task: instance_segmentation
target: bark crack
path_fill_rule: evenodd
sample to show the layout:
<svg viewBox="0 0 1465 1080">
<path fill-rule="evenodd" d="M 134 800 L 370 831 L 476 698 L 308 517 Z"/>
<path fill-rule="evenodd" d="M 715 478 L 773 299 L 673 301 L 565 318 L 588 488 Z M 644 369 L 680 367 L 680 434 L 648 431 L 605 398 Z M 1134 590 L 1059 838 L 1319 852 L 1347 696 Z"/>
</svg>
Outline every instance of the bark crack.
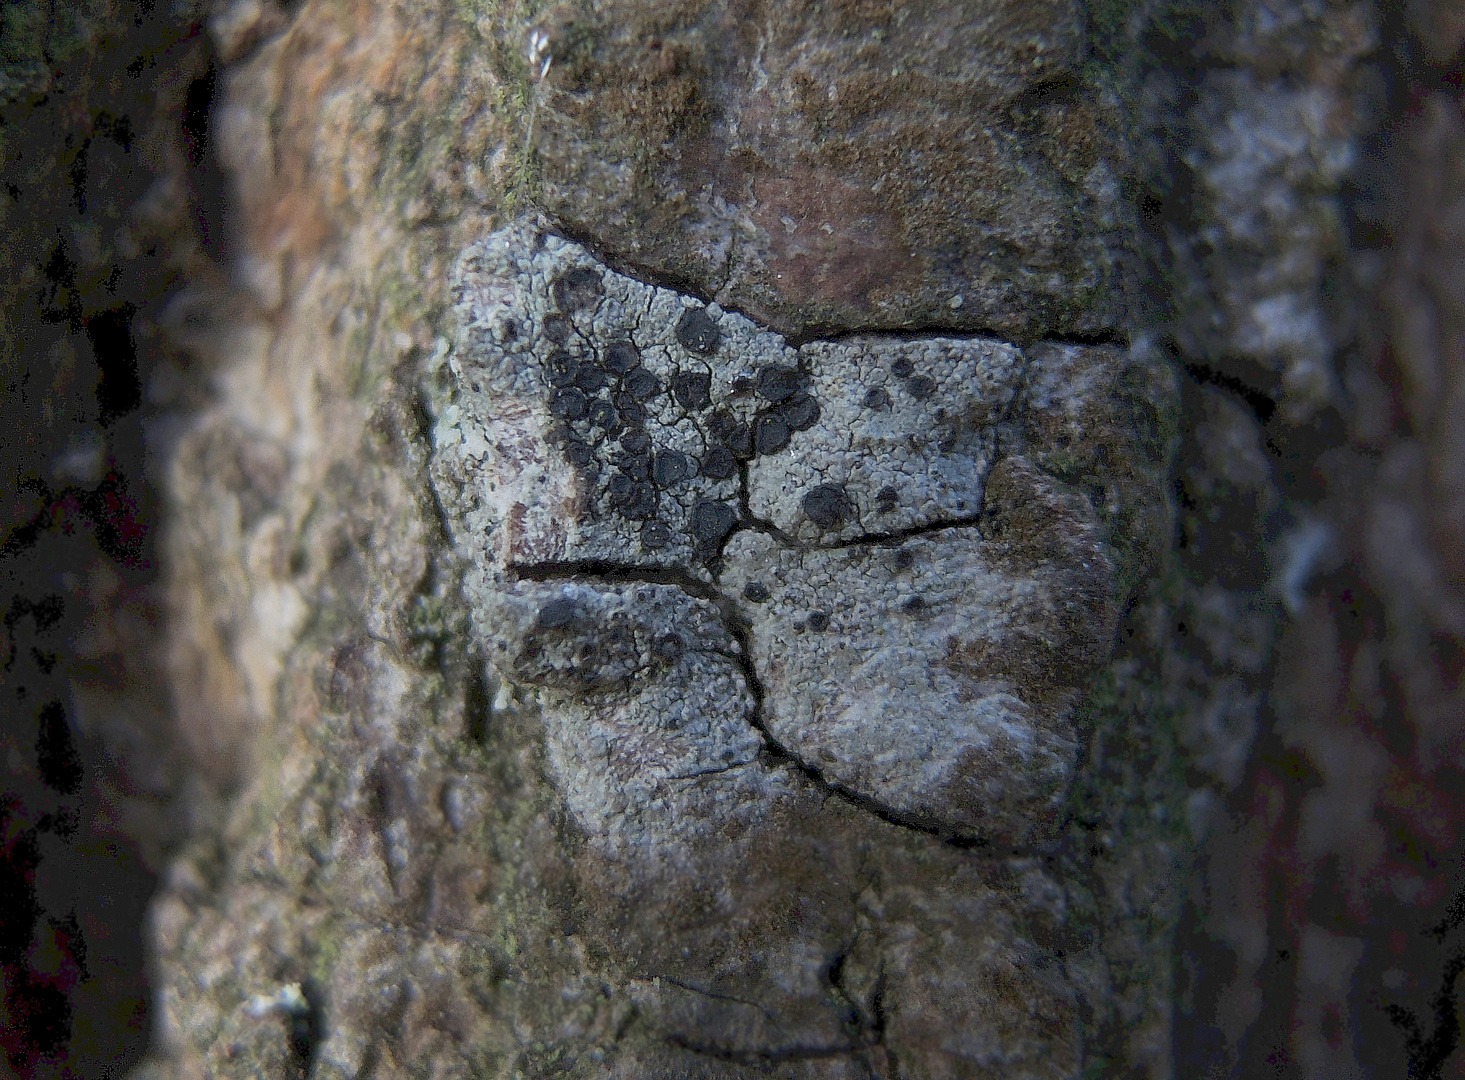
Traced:
<svg viewBox="0 0 1465 1080">
<path fill-rule="evenodd" d="M 791 347 L 797 348 L 816 342 L 838 343 L 858 338 L 881 338 L 891 340 L 918 340 L 935 337 L 956 340 L 992 340 L 1023 350 L 1039 344 L 1062 345 L 1130 347 L 1129 334 L 1118 328 L 1103 328 L 1090 333 L 1048 333 L 1036 338 L 1014 339 L 998 328 L 985 326 L 960 326 L 932 323 L 914 327 L 861 327 L 834 331 L 816 327 L 803 333 L 782 335 Z"/>
<path fill-rule="evenodd" d="M 574 560 L 509 566 L 509 571 L 515 580 L 542 582 L 559 581 L 654 584 L 678 587 L 692 597 L 706 601 L 717 609 L 725 628 L 740 647 L 730 658 L 739 666 L 754 700 L 750 722 L 765 744 L 761 757 L 770 766 L 784 765 L 796 772 L 817 790 L 893 826 L 919 833 L 958 850 L 978 852 L 985 856 L 1004 858 L 1032 853 L 1024 846 L 1000 847 L 983 837 L 963 834 L 926 816 L 899 812 L 879 801 L 836 782 L 785 745 L 772 732 L 766 720 L 766 692 L 752 657 L 751 626 L 735 600 L 716 586 L 679 567 L 643 567 L 600 560 Z M 750 761 L 708 771 L 714 773 L 748 765 Z M 939 531 L 922 526 L 924 532 Z"/>
<path fill-rule="evenodd" d="M 894 546 L 913 538 L 942 532 L 951 529 L 977 527 L 983 515 L 979 510 L 977 513 L 913 525 L 905 528 L 886 532 L 868 532 L 844 541 L 831 544 L 811 545 L 799 545 L 801 550 L 831 551 L 864 546 Z"/>
<path fill-rule="evenodd" d="M 756 1010 L 767 1020 L 771 1023 L 777 1023 L 776 1017 L 764 1007 L 753 1001 L 733 995 L 715 991 L 693 985 L 673 977 L 665 976 L 654 976 L 660 981 L 697 995 L 715 1000 L 725 1001 L 746 1006 Z"/>
<path fill-rule="evenodd" d="M 666 1041 L 677 1048 L 687 1052 L 725 1062 L 749 1065 L 774 1064 L 792 1061 L 828 1059 L 842 1057 L 861 1056 L 865 1051 L 864 1047 L 851 1045 L 831 1047 L 792 1047 L 782 1050 L 739 1050 L 696 1042 L 678 1034 L 666 1035 Z"/>
<path fill-rule="evenodd" d="M 752 764 L 752 760 L 746 760 L 725 765 L 667 777 L 665 779 L 669 781 L 680 781 L 697 779 L 705 776 L 723 774 Z"/>
<path fill-rule="evenodd" d="M 788 1061 L 818 1059 L 854 1055 L 863 1052 L 865 1047 L 853 1041 L 831 1046 L 793 1046 L 781 1049 L 739 1049 L 692 1039 L 680 1033 L 670 1033 L 665 1036 L 667 1042 L 691 1053 L 724 1061 L 752 1064 L 762 1064 Z M 672 977 L 656 976 L 658 981 L 704 998 L 743 1006 L 755 1010 L 772 1026 L 783 1028 L 776 1015 L 755 1001 L 697 986 Z"/>
</svg>

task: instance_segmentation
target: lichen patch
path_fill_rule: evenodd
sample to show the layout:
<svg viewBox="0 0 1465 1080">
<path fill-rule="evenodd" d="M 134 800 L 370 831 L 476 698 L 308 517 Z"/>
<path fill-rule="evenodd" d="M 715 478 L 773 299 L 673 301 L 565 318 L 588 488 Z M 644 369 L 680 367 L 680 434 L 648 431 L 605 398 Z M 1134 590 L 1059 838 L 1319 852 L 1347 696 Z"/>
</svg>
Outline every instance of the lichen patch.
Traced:
<svg viewBox="0 0 1465 1080">
<path fill-rule="evenodd" d="M 1090 578 L 1079 564 L 1092 553 L 1077 547 L 1065 558 L 1013 567 L 974 527 L 914 537 L 895 548 L 875 544 L 832 549 L 791 549 L 765 534 L 742 532 L 728 545 L 723 587 L 743 595 L 752 661 L 764 680 L 764 726 L 781 747 L 816 766 L 831 783 L 875 800 L 899 818 L 942 831 L 1020 847 L 1054 821 L 1072 773 L 1078 738 L 1067 722 L 1066 695 L 1046 696 L 1031 672 L 995 661 L 997 654 L 1030 647 L 1059 633 L 1059 613 L 1094 602 L 1084 589 L 1109 568 L 1096 565 Z M 1073 673 L 1048 662 L 1040 674 L 1074 691 Z M 982 652 L 995 658 L 987 668 L 951 661 Z"/>
<path fill-rule="evenodd" d="M 549 760 L 574 817 L 603 850 L 623 859 L 669 858 L 765 812 L 777 793 L 811 780 L 899 824 L 1021 848 L 1058 818 L 1079 748 L 1070 713 L 1080 681 L 1109 654 L 1114 567 L 1097 510 L 1080 490 L 1044 471 L 1046 461 L 1110 461 L 1109 450 L 1064 457 L 1044 440 L 1072 437 L 1061 425 L 1025 421 L 1063 401 L 1075 416 L 1110 392 L 1122 357 L 1118 349 L 1020 347 L 988 338 L 854 336 L 795 345 L 741 315 L 609 270 L 578 245 L 521 223 L 485 237 L 461 258 L 455 281 L 460 335 L 449 361 L 455 399 L 439 420 L 434 479 L 466 559 L 475 633 L 499 676 L 542 696 Z"/>
</svg>

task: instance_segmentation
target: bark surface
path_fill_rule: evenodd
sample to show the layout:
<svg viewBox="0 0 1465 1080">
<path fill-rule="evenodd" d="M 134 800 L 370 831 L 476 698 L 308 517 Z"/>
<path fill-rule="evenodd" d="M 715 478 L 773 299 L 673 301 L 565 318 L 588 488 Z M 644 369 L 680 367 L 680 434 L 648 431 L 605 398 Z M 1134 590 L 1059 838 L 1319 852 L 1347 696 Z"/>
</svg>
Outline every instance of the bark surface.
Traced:
<svg viewBox="0 0 1465 1080">
<path fill-rule="evenodd" d="M 880 5 L 406 3 L 243 0 L 217 9 L 209 26 L 228 65 L 215 122 L 238 204 L 241 312 L 206 344 L 221 360 L 214 396 L 180 439 L 169 477 L 173 663 L 186 730 L 216 725 L 244 763 L 228 819 L 173 862 L 152 916 L 161 990 L 154 1076 L 1170 1077 L 1182 1061 L 1246 1069 L 1257 1018 L 1255 922 L 1197 901 L 1237 960 L 1236 990 L 1211 1012 L 1173 985 L 1174 933 L 1199 845 L 1258 785 L 1257 732 L 1291 732 L 1298 664 L 1275 644 L 1324 630 L 1318 582 L 1352 552 L 1327 497 L 1288 480 L 1288 453 L 1311 463 L 1407 444 L 1436 471 L 1393 469 L 1455 491 L 1454 354 L 1408 367 L 1410 421 L 1368 411 L 1369 320 L 1347 321 L 1336 298 L 1377 292 L 1338 197 L 1390 105 L 1371 76 L 1390 26 L 1371 4 L 980 3 L 892 10 Z M 1303 993 L 1284 1041 L 1307 1076 L 1362 1066 L 1347 1037 L 1358 948 L 1299 920 Z M 1445 563 L 1378 560 L 1412 568 L 1392 623 L 1459 640 Z M 1413 522 L 1448 559 L 1456 520 L 1415 493 L 1412 516 L 1378 510 L 1370 544 Z M 1418 122 L 1421 161 L 1454 136 L 1459 106 L 1440 97 Z M 1408 753 L 1440 769 L 1458 744 L 1437 733 Z M 1302 845 L 1315 862 L 1344 844 L 1317 824 Z M 1449 247 L 1422 225 L 1405 232 L 1422 251 Z M 1401 313 L 1441 264 L 1390 298 Z"/>
</svg>

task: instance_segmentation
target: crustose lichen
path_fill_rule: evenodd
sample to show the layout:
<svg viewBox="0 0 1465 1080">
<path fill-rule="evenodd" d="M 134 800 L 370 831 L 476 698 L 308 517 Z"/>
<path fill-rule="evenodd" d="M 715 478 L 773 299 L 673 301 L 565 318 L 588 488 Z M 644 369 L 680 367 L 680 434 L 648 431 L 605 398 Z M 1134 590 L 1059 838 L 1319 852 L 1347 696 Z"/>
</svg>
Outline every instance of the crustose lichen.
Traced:
<svg viewBox="0 0 1465 1080">
<path fill-rule="evenodd" d="M 1022 844 L 1058 814 L 1078 749 L 1068 712 L 1078 683 L 1105 656 L 1113 622 L 1112 567 L 1092 504 L 1039 469 L 1028 456 L 1024 390 L 1040 367 L 1076 362 L 1085 346 L 1028 350 L 986 338 L 860 336 L 795 346 L 739 315 L 607 269 L 576 244 L 519 224 L 488 236 L 462 256 L 454 283 L 460 334 L 450 359 L 455 398 L 439 419 L 434 478 L 468 562 L 475 631 L 501 677 L 540 689 L 551 759 L 569 804 L 588 833 L 613 850 L 672 850 L 732 815 L 753 813 L 796 778 L 758 754 L 769 740 L 809 771 L 892 816 L 942 833 Z"/>
</svg>

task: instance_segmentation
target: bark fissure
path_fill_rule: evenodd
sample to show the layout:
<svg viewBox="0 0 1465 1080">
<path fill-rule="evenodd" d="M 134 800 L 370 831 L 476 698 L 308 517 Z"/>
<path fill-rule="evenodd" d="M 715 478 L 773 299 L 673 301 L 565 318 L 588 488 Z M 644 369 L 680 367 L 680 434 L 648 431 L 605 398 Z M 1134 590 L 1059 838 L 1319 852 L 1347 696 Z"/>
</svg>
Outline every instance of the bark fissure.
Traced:
<svg viewBox="0 0 1465 1080">
<path fill-rule="evenodd" d="M 577 227 L 559 217 L 542 223 L 541 230 L 584 247 L 603 265 L 642 284 L 691 296 L 705 303 L 717 303 L 725 310 L 743 316 L 765 331 L 777 334 L 794 350 L 820 341 L 834 344 L 858 338 L 873 338 L 905 341 L 936 337 L 958 341 L 989 340 L 1023 350 L 1039 345 L 1106 346 L 1130 348 L 1130 334 L 1118 326 L 1106 326 L 1090 331 L 1046 331 L 1036 336 L 1016 338 L 995 325 L 963 326 L 933 322 L 904 326 L 857 326 L 837 331 L 828 326 L 811 326 L 804 330 L 786 332 L 734 304 L 721 301 L 737 269 L 738 245 L 736 236 L 731 237 L 728 250 L 717 275 L 719 279 L 710 289 L 699 288 L 696 281 L 637 263 L 623 253 L 615 251 L 592 232 Z"/>
<path fill-rule="evenodd" d="M 1017 340 L 996 327 L 956 327 L 948 324 L 928 323 L 909 327 L 861 327 L 833 332 L 813 330 L 800 335 L 782 335 L 793 348 L 817 342 L 838 343 L 858 338 L 878 338 L 890 340 L 912 341 L 936 337 L 958 341 L 991 340 L 1023 350 L 1041 344 L 1060 345 L 1129 347 L 1131 343 L 1127 333 L 1117 328 L 1106 328 L 1086 333 L 1045 333 L 1038 337 Z"/>
<path fill-rule="evenodd" d="M 737 1064 L 760 1065 L 806 1060 L 816 1060 L 842 1057 L 859 1056 L 865 1052 L 865 1048 L 858 1046 L 828 1047 L 794 1047 L 783 1050 L 739 1050 L 694 1042 L 682 1036 L 673 1034 L 666 1037 L 666 1041 L 680 1049 L 700 1056 Z"/>
<path fill-rule="evenodd" d="M 739 1049 L 691 1039 L 680 1033 L 669 1033 L 664 1037 L 668 1043 L 688 1052 L 724 1061 L 751 1064 L 763 1064 L 803 1060 L 813 1060 L 861 1054 L 868 1047 L 854 1042 L 828 1046 L 792 1046 L 780 1049 L 770 1048 Z M 755 1001 L 703 988 L 672 977 L 659 976 L 658 981 L 704 998 L 743 1006 L 755 1010 L 770 1024 L 781 1027 L 776 1014 Z"/>
<path fill-rule="evenodd" d="M 922 523 L 887 532 L 869 532 L 839 543 L 824 545 L 803 545 L 802 550 L 839 550 L 864 546 L 881 547 L 898 545 L 910 539 L 942 532 L 951 529 L 977 527 L 984 513 L 979 511 L 974 514 Z"/>
<path fill-rule="evenodd" d="M 897 545 L 911 538 L 938 533 L 950 529 L 977 526 L 982 515 L 982 509 L 972 514 L 933 520 L 886 532 L 867 532 L 846 540 L 829 543 L 803 543 L 771 522 L 755 515 L 751 512 L 746 471 L 744 467 L 743 483 L 739 493 L 741 515 L 738 528 L 727 539 L 742 531 L 754 531 L 771 536 L 789 549 L 799 551 L 835 551 L 867 546 L 886 546 Z M 984 472 L 988 475 L 998 461 L 994 460 Z"/>
<path fill-rule="evenodd" d="M 700 996 L 746 1006 L 756 1010 L 767 1020 L 771 1023 L 777 1024 L 777 1018 L 768 1010 L 756 1002 L 733 995 L 703 988 L 669 976 L 655 976 L 660 981 Z"/>
<path fill-rule="evenodd" d="M 669 781 L 686 781 L 712 775 L 720 775 L 752 764 L 751 760 L 733 762 L 729 765 L 694 771 L 693 772 L 665 777 Z"/>
<path fill-rule="evenodd" d="M 666 1042 L 688 1052 L 723 1061 L 745 1064 L 765 1064 L 804 1060 L 813 1060 L 860 1055 L 866 1052 L 873 1043 L 852 1041 L 841 1045 L 823 1046 L 794 1046 L 781 1049 L 739 1049 L 690 1039 L 678 1032 L 665 1035 Z M 700 987 L 672 977 L 658 976 L 659 981 L 705 998 L 745 1006 L 758 1011 L 771 1025 L 780 1026 L 776 1014 L 754 1001 Z"/>
</svg>

